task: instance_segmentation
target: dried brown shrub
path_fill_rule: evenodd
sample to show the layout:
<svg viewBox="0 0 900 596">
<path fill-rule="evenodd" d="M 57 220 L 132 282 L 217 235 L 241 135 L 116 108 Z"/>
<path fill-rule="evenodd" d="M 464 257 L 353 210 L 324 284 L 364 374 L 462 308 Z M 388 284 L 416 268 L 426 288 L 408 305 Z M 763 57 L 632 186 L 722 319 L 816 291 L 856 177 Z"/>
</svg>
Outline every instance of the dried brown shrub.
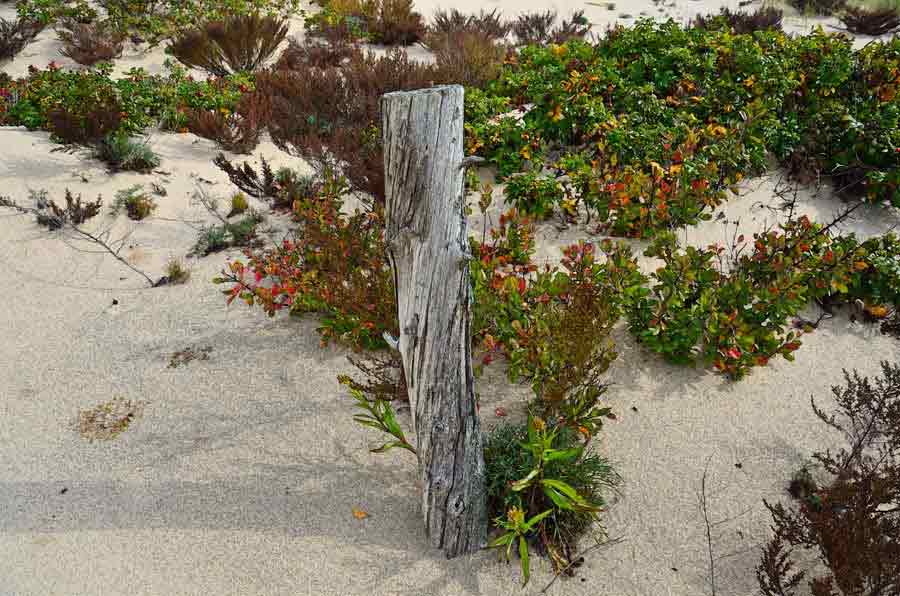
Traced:
<svg viewBox="0 0 900 596">
<path fill-rule="evenodd" d="M 381 146 L 379 100 L 386 92 L 424 88 L 442 82 L 441 74 L 437 67 L 416 62 L 399 49 L 382 56 L 355 54 L 344 67 L 320 69 L 307 66 L 299 70 L 264 72 L 257 76 L 257 91 L 267 96 L 272 110 L 268 128 L 274 142 L 281 148 L 302 156 L 321 173 L 328 169 L 336 169 L 344 175 L 353 190 L 368 194 L 377 202 L 383 202 L 384 190 L 383 156 Z"/>
<path fill-rule="evenodd" d="M 213 21 L 200 28 L 184 33 L 171 44 L 168 49 L 180 62 L 190 67 L 200 68 L 215 76 L 226 76 L 236 72 L 255 71 L 274 53 L 279 45 L 287 37 L 288 25 L 286 20 L 255 14 L 237 16 L 221 21 Z"/>
<path fill-rule="evenodd" d="M 58 37 L 63 43 L 60 53 L 80 64 L 89 66 L 102 61 L 110 61 L 121 56 L 124 44 L 124 36 L 116 31 L 106 22 L 81 23 L 71 19 L 66 19 L 56 31 Z"/>
<path fill-rule="evenodd" d="M 48 111 L 49 131 L 59 140 L 66 143 L 89 144 L 96 144 L 117 130 L 121 122 L 121 109 L 117 100 L 111 96 L 100 96 L 92 105 L 84 106 L 73 106 L 61 105 Z"/>
<path fill-rule="evenodd" d="M 24 19 L 8 20 L 0 18 L 0 59 L 11 59 L 23 49 L 45 27 L 41 23 Z"/>
<path fill-rule="evenodd" d="M 367 23 L 367 28 L 372 42 L 387 45 L 410 45 L 419 41 L 425 34 L 426 28 L 421 14 L 413 10 L 413 0 L 368 0 L 364 6 Z"/>
<path fill-rule="evenodd" d="M 52 199 L 48 199 L 46 191 L 34 193 L 39 211 L 36 217 L 38 224 L 47 226 L 50 231 L 62 228 L 67 224 L 79 225 L 99 214 L 102 204 L 102 199 L 99 195 L 95 201 L 82 202 L 81 195 L 73 196 L 68 187 L 65 191 L 65 207 L 58 206 Z"/>
<path fill-rule="evenodd" d="M 788 0 L 788 3 L 802 13 L 807 14 L 816 14 L 826 16 L 831 15 L 839 11 L 846 6 L 848 0 Z"/>
<path fill-rule="evenodd" d="M 698 15 L 692 23 L 693 27 L 703 29 L 716 29 L 725 24 L 737 34 L 747 34 L 761 30 L 778 30 L 782 29 L 783 11 L 774 7 L 760 7 L 755 12 L 735 11 L 723 7 L 718 14 Z"/>
<path fill-rule="evenodd" d="M 580 39 L 587 35 L 590 29 L 590 25 L 585 16 L 583 11 L 575 11 L 571 18 L 563 21 L 555 29 L 552 24 L 556 21 L 557 13 L 551 9 L 543 13 L 536 12 L 521 14 L 512 25 L 512 29 L 520 45 L 545 45 L 551 43 L 563 43 L 572 39 Z"/>
<path fill-rule="evenodd" d="M 435 56 L 435 63 L 441 74 L 441 79 L 448 83 L 457 83 L 471 87 L 483 87 L 498 76 L 507 52 L 507 47 L 496 43 L 492 37 L 476 32 L 463 31 L 452 33 L 429 33 L 426 43 Z"/>
<path fill-rule="evenodd" d="M 188 130 L 199 136 L 212 140 L 225 150 L 237 153 L 249 153 L 258 145 L 261 132 L 270 113 L 268 99 L 260 93 L 252 92 L 243 95 L 234 111 L 191 109 L 186 111 Z"/>
<path fill-rule="evenodd" d="M 409 397 L 402 366 L 400 355 L 395 349 L 383 353 L 373 352 L 364 353 L 358 356 L 348 355 L 349 362 L 363 374 L 362 380 L 345 377 L 345 383 L 352 389 L 360 391 L 369 399 L 373 401 L 378 400 L 408 402 Z"/>
<path fill-rule="evenodd" d="M 511 32 L 512 24 L 502 19 L 497 9 L 489 11 L 482 10 L 479 14 L 464 14 L 455 9 L 448 12 L 441 10 L 435 11 L 433 23 L 429 29 L 429 34 L 437 34 L 445 36 L 457 33 L 477 33 L 499 41 L 504 38 Z"/>
<path fill-rule="evenodd" d="M 333 28 L 324 34 L 321 39 L 309 35 L 300 41 L 291 39 L 287 48 L 283 51 L 275 65 L 275 70 L 299 70 L 305 67 L 313 67 L 322 68 L 340 66 L 352 56 L 360 51 L 352 37 L 341 34 L 338 28 Z"/>
<path fill-rule="evenodd" d="M 875 36 L 884 35 L 896 31 L 900 26 L 900 12 L 894 7 L 871 8 L 848 6 L 841 15 L 840 19 L 851 33 Z"/>
<path fill-rule="evenodd" d="M 891 595 L 900 593 L 900 366 L 882 362 L 882 375 L 873 382 L 857 373 L 845 373 L 845 386 L 831 388 L 839 410 L 829 415 L 813 403 L 814 412 L 825 424 L 844 435 L 847 445 L 836 451 L 817 452 L 812 456 L 834 480 L 807 496 L 796 507 L 788 508 L 780 504 L 766 504 L 772 515 L 775 535 L 764 552 L 756 574 L 764 596 L 790 596 L 808 573 L 801 571 L 793 574 L 792 552 L 797 548 L 815 552 L 826 567 L 824 573 L 809 580 L 809 586 L 814 596 L 862 596 Z"/>
</svg>

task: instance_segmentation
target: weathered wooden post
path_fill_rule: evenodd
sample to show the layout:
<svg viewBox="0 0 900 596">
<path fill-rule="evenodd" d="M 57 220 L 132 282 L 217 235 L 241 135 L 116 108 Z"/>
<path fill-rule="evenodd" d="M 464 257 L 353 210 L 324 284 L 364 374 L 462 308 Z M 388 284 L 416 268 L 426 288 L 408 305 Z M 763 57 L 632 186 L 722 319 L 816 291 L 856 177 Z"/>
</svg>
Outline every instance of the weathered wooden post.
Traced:
<svg viewBox="0 0 900 596">
<path fill-rule="evenodd" d="M 386 186 L 386 240 L 396 286 L 400 328 L 399 347 L 406 376 L 416 437 L 426 531 L 434 547 L 440 548 L 450 557 L 476 550 L 485 545 L 487 528 L 482 439 L 475 401 L 471 359 L 470 314 L 471 292 L 464 187 L 465 169 L 463 147 L 463 87 L 454 84 L 409 92 L 388 93 L 381 98 Z"/>
</svg>

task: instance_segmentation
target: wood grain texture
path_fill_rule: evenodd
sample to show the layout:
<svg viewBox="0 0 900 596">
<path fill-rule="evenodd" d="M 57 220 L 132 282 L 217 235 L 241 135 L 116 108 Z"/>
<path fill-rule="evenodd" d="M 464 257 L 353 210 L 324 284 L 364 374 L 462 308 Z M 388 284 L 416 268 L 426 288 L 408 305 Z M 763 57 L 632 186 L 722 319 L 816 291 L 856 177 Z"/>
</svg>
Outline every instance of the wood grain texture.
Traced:
<svg viewBox="0 0 900 596">
<path fill-rule="evenodd" d="M 418 468 L 423 490 L 422 503 L 426 529 L 432 545 L 452 557 L 484 547 L 487 529 L 482 438 L 476 409 L 471 354 L 470 323 L 472 295 L 465 209 L 463 154 L 463 87 L 456 85 L 386 94 L 381 100 L 386 180 L 386 241 L 396 284 L 400 329 L 399 345 L 410 395 L 419 461 Z"/>
</svg>

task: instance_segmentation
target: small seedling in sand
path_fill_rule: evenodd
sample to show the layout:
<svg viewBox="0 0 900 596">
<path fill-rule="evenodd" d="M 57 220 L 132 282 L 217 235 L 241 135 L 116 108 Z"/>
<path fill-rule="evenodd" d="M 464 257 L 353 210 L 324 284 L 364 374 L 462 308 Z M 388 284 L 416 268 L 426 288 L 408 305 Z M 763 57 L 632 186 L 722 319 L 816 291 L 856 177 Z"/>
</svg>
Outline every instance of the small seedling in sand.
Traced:
<svg viewBox="0 0 900 596">
<path fill-rule="evenodd" d="M 183 350 L 175 352 L 171 357 L 168 368 L 176 368 L 181 365 L 185 365 L 194 360 L 199 360 L 204 361 L 209 359 L 209 355 L 213 348 L 210 346 L 206 346 L 201 348 L 189 347 Z"/>
<path fill-rule="evenodd" d="M 229 218 L 235 215 L 239 215 L 245 212 L 249 206 L 246 196 L 243 193 L 239 192 L 231 197 L 231 209 L 225 218 Z"/>
<path fill-rule="evenodd" d="M 118 397 L 110 401 L 98 405 L 90 409 L 80 411 L 77 426 L 79 434 L 90 441 L 99 440 L 103 441 L 113 439 L 129 428 L 132 422 L 142 414 L 146 402 L 126 400 Z"/>
<path fill-rule="evenodd" d="M 181 259 L 174 257 L 166 263 L 166 274 L 158 283 L 158 285 L 163 285 L 184 284 L 190 277 L 190 271 L 186 269 Z"/>
<path fill-rule="evenodd" d="M 111 212 L 114 217 L 124 208 L 128 217 L 133 220 L 141 220 L 147 217 L 156 209 L 157 205 L 155 201 L 143 191 L 142 185 L 135 185 L 117 192 L 115 198 Z"/>
</svg>

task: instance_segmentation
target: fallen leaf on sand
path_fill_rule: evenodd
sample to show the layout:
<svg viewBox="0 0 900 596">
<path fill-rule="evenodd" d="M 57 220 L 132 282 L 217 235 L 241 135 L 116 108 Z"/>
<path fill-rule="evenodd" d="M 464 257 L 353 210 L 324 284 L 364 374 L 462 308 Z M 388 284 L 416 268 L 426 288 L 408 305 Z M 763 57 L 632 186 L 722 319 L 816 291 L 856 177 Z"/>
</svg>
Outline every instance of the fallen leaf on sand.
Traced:
<svg viewBox="0 0 900 596">
<path fill-rule="evenodd" d="M 365 511 L 354 507 L 353 506 L 352 511 L 354 517 L 360 520 L 367 518 L 370 515 Z"/>
<path fill-rule="evenodd" d="M 508 415 L 505 409 L 501 407 L 496 407 L 495 412 L 496 416 L 500 417 L 504 417 Z"/>
</svg>

